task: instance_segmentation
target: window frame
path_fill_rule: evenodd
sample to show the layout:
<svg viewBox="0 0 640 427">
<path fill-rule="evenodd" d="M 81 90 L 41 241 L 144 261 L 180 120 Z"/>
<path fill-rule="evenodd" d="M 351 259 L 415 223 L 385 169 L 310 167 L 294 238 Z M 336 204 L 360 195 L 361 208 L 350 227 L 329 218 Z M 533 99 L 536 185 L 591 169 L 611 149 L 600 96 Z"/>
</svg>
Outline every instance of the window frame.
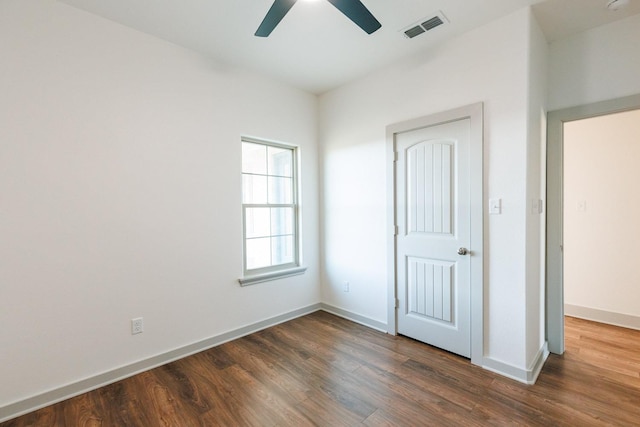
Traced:
<svg viewBox="0 0 640 427">
<path fill-rule="evenodd" d="M 242 269 L 243 275 L 238 281 L 243 286 L 249 285 L 296 275 L 303 274 L 307 268 L 301 266 L 301 248 L 300 225 L 301 221 L 300 214 L 300 178 L 299 160 L 300 155 L 299 146 L 249 137 L 241 137 L 241 149 L 244 143 L 248 143 L 281 149 L 290 150 L 292 159 L 291 172 L 292 185 L 291 192 L 291 203 L 268 203 L 245 203 L 244 194 L 244 179 L 245 173 L 243 165 L 244 157 L 241 153 L 242 199 Z M 247 268 L 247 242 L 251 239 L 247 237 L 247 210 L 251 208 L 291 208 L 293 213 L 292 235 L 293 257 L 292 262 L 250 269 Z M 270 175 L 267 169 L 266 177 L 277 177 L 277 175 Z M 274 237 L 271 233 L 268 237 Z"/>
</svg>

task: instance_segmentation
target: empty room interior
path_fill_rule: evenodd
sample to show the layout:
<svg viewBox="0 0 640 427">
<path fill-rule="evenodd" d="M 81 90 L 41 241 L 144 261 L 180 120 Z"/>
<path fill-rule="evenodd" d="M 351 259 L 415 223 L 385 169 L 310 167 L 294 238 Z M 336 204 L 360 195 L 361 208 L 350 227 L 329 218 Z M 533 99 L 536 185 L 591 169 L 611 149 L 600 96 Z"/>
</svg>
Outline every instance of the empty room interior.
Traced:
<svg viewBox="0 0 640 427">
<path fill-rule="evenodd" d="M 640 152 L 640 0 L 314 0 L 0 0 L 0 425 L 634 425 L 640 418 L 640 274 L 635 272 L 638 210 L 635 183 Z"/>
</svg>

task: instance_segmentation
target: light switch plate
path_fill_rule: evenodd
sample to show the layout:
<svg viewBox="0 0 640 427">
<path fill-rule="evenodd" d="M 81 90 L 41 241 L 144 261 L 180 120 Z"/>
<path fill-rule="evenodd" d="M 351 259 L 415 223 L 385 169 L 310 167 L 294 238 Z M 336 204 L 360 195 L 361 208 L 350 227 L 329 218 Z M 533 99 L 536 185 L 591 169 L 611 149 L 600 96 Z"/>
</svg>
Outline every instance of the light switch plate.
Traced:
<svg viewBox="0 0 640 427">
<path fill-rule="evenodd" d="M 501 214 L 502 208 L 502 203 L 501 199 L 497 198 L 499 199 L 490 199 L 489 202 L 489 214 L 496 215 L 497 215 Z"/>
<path fill-rule="evenodd" d="M 580 212 L 586 212 L 587 208 L 587 204 L 586 200 L 582 200 L 577 203 L 577 210 Z"/>
<path fill-rule="evenodd" d="M 543 201 L 540 199 L 532 199 L 531 212 L 533 214 L 542 214 L 543 212 Z"/>
</svg>

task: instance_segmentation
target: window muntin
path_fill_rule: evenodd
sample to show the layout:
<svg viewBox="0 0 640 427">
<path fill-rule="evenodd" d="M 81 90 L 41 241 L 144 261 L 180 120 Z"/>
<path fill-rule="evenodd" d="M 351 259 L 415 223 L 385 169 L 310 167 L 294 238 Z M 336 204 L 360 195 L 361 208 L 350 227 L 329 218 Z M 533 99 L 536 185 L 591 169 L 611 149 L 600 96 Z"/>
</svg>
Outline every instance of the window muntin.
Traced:
<svg viewBox="0 0 640 427">
<path fill-rule="evenodd" d="M 296 170 L 296 148 L 288 146 L 247 139 L 242 139 L 243 220 L 244 256 L 244 275 L 249 276 L 289 269 L 299 265 L 297 229 L 298 231 L 298 216 Z"/>
</svg>

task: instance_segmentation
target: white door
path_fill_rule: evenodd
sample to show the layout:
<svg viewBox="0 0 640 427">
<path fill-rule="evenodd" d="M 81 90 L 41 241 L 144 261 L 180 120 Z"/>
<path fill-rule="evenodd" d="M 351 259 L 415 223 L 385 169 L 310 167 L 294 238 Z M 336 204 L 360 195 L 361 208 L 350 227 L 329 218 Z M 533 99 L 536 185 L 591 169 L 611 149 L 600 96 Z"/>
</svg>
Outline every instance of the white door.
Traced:
<svg viewBox="0 0 640 427">
<path fill-rule="evenodd" d="M 470 119 L 467 118 L 395 134 L 395 147 L 397 158 L 395 183 L 397 230 L 396 245 L 396 278 L 398 302 L 397 317 L 397 329 L 399 333 L 466 357 L 471 357 L 471 304 L 470 271 L 472 254 L 469 250 L 471 237 L 470 174 Z"/>
</svg>

